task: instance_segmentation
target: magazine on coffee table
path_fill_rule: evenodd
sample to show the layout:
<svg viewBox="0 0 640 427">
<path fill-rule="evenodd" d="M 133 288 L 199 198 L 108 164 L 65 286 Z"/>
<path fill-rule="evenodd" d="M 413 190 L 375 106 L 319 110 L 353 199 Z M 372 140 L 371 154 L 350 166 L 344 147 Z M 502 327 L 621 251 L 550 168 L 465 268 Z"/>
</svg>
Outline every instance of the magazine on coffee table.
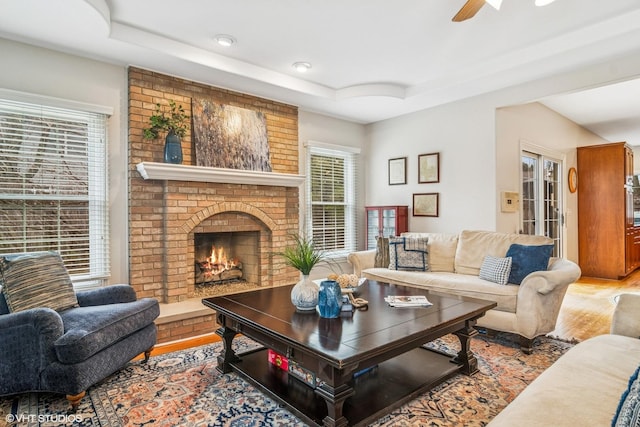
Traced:
<svg viewBox="0 0 640 427">
<path fill-rule="evenodd" d="M 385 301 L 392 307 L 426 307 L 432 305 L 425 296 L 420 295 L 416 296 L 412 295 L 410 296 L 389 296 L 385 297 Z"/>
</svg>

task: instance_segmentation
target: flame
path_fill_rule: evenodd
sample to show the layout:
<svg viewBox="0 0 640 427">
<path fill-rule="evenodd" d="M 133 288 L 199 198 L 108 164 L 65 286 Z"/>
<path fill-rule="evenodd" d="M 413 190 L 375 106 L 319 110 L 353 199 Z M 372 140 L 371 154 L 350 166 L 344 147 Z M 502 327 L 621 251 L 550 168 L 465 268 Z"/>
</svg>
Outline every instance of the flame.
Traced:
<svg viewBox="0 0 640 427">
<path fill-rule="evenodd" d="M 238 260 L 234 259 L 228 258 L 224 247 L 217 248 L 214 246 L 212 246 L 211 255 L 207 259 L 207 273 L 211 275 L 217 275 L 238 265 Z"/>
</svg>

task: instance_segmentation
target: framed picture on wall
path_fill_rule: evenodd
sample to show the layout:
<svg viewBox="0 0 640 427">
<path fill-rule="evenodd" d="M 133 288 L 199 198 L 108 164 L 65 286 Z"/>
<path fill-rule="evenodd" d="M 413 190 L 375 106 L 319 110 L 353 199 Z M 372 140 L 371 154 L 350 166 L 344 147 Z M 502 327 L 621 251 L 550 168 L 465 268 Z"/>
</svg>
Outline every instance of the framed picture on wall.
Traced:
<svg viewBox="0 0 640 427">
<path fill-rule="evenodd" d="M 413 216 L 438 217 L 439 213 L 439 193 L 413 193 Z"/>
<path fill-rule="evenodd" d="M 422 154 L 418 156 L 418 183 L 439 183 L 439 153 L 430 153 L 428 154 Z"/>
<path fill-rule="evenodd" d="M 406 163 L 407 157 L 397 158 L 389 159 L 388 170 L 388 179 L 389 185 L 393 185 L 406 184 Z"/>
</svg>

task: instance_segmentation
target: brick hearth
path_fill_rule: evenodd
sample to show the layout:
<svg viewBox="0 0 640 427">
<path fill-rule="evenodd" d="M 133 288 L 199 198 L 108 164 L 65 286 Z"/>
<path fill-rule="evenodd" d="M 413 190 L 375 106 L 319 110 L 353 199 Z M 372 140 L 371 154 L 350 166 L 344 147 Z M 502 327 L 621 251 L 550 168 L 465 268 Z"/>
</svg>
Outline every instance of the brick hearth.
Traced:
<svg viewBox="0 0 640 427">
<path fill-rule="evenodd" d="M 162 162 L 164 140 L 149 141 L 142 138 L 142 130 L 148 126 L 148 120 L 158 102 L 166 102 L 171 99 L 182 105 L 191 116 L 191 97 L 207 97 L 218 103 L 228 104 L 265 113 L 273 173 L 298 174 L 298 127 L 297 108 L 291 106 L 204 85 L 136 68 L 129 68 L 129 226 L 130 282 L 140 297 L 154 297 L 163 304 L 159 321 L 159 343 L 212 332 L 216 329 L 214 314 L 204 309 L 194 291 L 194 259 L 193 236 L 194 232 L 254 230 L 260 231 L 260 287 L 266 287 L 290 284 L 298 280 L 298 272 L 285 266 L 281 259 L 273 254 L 282 250 L 299 227 L 299 188 L 295 186 L 220 183 L 161 179 L 144 179 L 135 167 L 142 162 Z M 182 140 L 184 165 L 195 165 L 190 132 Z M 247 289 L 230 287 L 228 293 Z"/>
</svg>

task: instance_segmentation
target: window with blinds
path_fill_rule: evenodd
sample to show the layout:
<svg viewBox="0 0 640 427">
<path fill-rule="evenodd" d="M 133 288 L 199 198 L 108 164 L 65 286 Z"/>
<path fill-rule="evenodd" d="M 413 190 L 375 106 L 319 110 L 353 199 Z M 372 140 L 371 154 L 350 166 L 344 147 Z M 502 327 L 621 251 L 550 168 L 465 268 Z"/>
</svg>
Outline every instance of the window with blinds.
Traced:
<svg viewBox="0 0 640 427">
<path fill-rule="evenodd" d="M 109 275 L 109 251 L 106 146 L 106 114 L 58 108 L 0 98 L 0 253 L 55 251 L 60 253 L 74 283 L 80 285 L 96 285 Z"/>
<path fill-rule="evenodd" d="M 357 171 L 357 153 L 353 151 L 308 144 L 307 171 L 307 233 L 312 236 L 314 244 L 330 256 L 335 257 L 345 256 L 356 249 L 358 228 L 356 224 L 357 212 L 355 195 Z"/>
</svg>

